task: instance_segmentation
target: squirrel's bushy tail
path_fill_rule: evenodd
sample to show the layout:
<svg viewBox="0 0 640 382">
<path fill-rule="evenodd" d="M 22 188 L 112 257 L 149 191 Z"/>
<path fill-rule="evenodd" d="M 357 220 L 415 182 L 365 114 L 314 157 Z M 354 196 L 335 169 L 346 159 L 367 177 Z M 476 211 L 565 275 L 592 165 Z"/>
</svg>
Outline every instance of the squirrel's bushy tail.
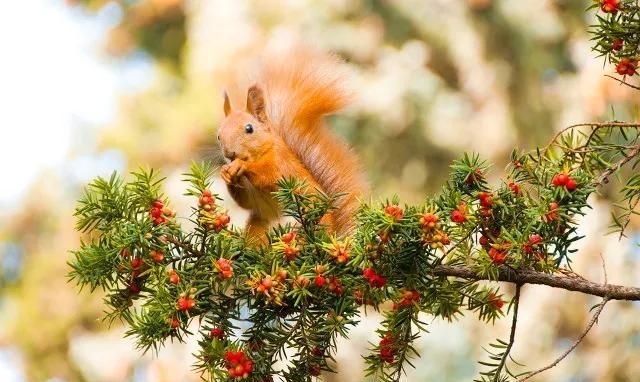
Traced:
<svg viewBox="0 0 640 382">
<path fill-rule="evenodd" d="M 267 114 L 276 131 L 311 173 L 314 178 L 327 194 L 348 193 L 336 201 L 336 210 L 333 214 L 334 223 L 339 233 L 345 233 L 352 225 L 353 215 L 358 206 L 358 199 L 363 196 L 367 188 L 357 157 L 347 145 L 325 126 L 323 116 L 337 112 L 346 106 L 352 98 L 347 88 L 348 72 L 342 61 L 335 56 L 320 54 L 305 48 L 297 47 L 283 54 L 272 54 L 264 59 L 258 82 L 265 92 Z"/>
</svg>

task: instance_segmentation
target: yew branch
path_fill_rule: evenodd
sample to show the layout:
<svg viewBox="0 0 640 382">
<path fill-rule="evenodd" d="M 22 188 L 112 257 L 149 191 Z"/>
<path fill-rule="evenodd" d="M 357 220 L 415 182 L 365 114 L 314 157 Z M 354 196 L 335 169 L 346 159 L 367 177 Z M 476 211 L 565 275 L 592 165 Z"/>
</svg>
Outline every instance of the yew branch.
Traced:
<svg viewBox="0 0 640 382">
<path fill-rule="evenodd" d="M 572 277 L 556 274 L 551 274 L 529 270 L 521 270 L 515 271 L 511 269 L 503 266 L 499 269 L 497 281 L 508 282 L 518 284 L 524 284 L 545 285 L 550 287 L 563 289 L 614 300 L 640 301 L 640 288 L 629 286 L 625 286 L 609 284 L 601 284 L 590 281 L 583 278 Z M 469 280 L 489 280 L 489 277 L 479 274 L 472 268 L 468 266 L 454 265 L 436 265 L 432 271 L 433 275 L 440 276 L 448 276 L 457 277 Z"/>
</svg>

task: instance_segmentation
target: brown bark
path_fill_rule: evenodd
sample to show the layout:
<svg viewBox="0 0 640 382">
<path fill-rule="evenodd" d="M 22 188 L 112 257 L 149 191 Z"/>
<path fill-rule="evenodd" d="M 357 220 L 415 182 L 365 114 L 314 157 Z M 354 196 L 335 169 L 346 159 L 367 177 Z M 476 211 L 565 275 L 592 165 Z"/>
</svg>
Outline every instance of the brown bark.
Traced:
<svg viewBox="0 0 640 382">
<path fill-rule="evenodd" d="M 568 276 L 556 273 L 552 274 L 529 270 L 523 270 L 515 271 L 509 268 L 501 267 L 499 273 L 498 280 L 518 284 L 527 284 L 544 285 L 601 297 L 605 297 L 612 300 L 623 300 L 636 301 L 640 300 L 640 288 L 635 287 L 596 283 L 577 276 Z M 457 277 L 469 280 L 488 280 L 488 277 L 479 274 L 471 268 L 466 266 L 450 265 L 439 265 L 433 268 L 433 274 L 439 276 L 450 276 Z"/>
</svg>

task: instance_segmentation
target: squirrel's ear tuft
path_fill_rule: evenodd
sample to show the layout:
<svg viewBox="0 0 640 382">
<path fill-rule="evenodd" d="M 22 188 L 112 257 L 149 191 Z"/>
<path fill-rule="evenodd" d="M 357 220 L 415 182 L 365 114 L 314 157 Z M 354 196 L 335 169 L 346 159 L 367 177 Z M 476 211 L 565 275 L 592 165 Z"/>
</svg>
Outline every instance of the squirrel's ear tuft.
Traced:
<svg viewBox="0 0 640 382">
<path fill-rule="evenodd" d="M 230 114 L 231 110 L 231 108 L 229 98 L 227 93 L 225 90 L 224 95 L 224 112 L 225 116 L 228 116 Z"/>
<path fill-rule="evenodd" d="M 253 85 L 248 89 L 247 98 L 247 111 L 255 117 L 259 121 L 263 123 L 267 120 L 264 95 L 263 91 L 257 85 Z"/>
</svg>

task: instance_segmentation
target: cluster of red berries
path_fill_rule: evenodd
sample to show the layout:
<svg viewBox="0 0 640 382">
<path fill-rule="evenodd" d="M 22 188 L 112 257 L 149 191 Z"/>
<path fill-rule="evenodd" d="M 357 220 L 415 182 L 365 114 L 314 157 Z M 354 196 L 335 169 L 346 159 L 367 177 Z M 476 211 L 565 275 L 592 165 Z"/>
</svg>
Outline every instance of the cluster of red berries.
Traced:
<svg viewBox="0 0 640 382">
<path fill-rule="evenodd" d="M 393 304 L 392 310 L 396 310 L 402 307 L 407 307 L 416 304 L 420 301 L 420 295 L 418 291 L 414 290 L 407 289 L 403 291 L 402 297 L 399 302 Z"/>
<path fill-rule="evenodd" d="M 491 291 L 488 295 L 487 299 L 488 301 L 495 309 L 500 310 L 504 305 L 504 300 Z"/>
<path fill-rule="evenodd" d="M 210 331 L 210 337 L 219 340 L 223 340 L 225 335 L 223 329 L 218 327 L 213 327 Z"/>
<path fill-rule="evenodd" d="M 491 209 L 493 205 L 493 196 L 491 193 L 487 192 L 479 192 L 478 196 L 480 203 L 480 211 L 481 215 L 485 217 L 489 217 L 491 214 Z"/>
<path fill-rule="evenodd" d="M 256 292 L 266 294 L 268 294 L 270 290 L 274 287 L 274 281 L 272 277 L 273 276 L 267 275 L 261 279 L 259 284 L 256 287 Z"/>
<path fill-rule="evenodd" d="M 627 75 L 632 76 L 637 73 L 638 65 L 638 61 L 639 60 L 627 57 L 623 57 L 617 64 L 616 67 L 616 72 L 621 75 Z"/>
<path fill-rule="evenodd" d="M 131 271 L 131 280 L 129 284 L 128 289 L 131 294 L 139 294 L 141 291 L 141 284 L 145 281 L 141 279 L 140 275 L 145 267 L 143 259 L 139 257 L 133 257 L 128 249 L 122 249 L 120 252 L 120 256 L 126 259 L 127 258 L 131 257 L 130 261 Z"/>
<path fill-rule="evenodd" d="M 404 212 L 402 208 L 397 205 L 393 204 L 388 204 L 390 205 L 385 206 L 384 211 L 385 214 L 393 218 L 395 222 L 402 220 L 404 216 Z"/>
<path fill-rule="evenodd" d="M 212 221 L 207 223 L 206 226 L 207 229 L 212 230 L 216 232 L 219 232 L 226 228 L 230 222 L 231 218 L 226 212 L 222 212 L 214 215 Z"/>
<path fill-rule="evenodd" d="M 220 258 L 216 261 L 215 266 L 218 271 L 223 279 L 228 279 L 232 277 L 233 277 L 234 271 L 233 273 L 232 262 L 230 259 Z"/>
<path fill-rule="evenodd" d="M 610 13 L 614 14 L 618 12 L 620 10 L 621 6 L 621 0 L 600 0 L 600 6 L 602 11 L 606 13 Z"/>
<path fill-rule="evenodd" d="M 277 305 L 281 305 L 285 289 L 283 282 L 286 277 L 286 271 L 281 269 L 276 276 L 269 275 L 263 276 L 257 275 L 253 278 L 247 281 L 247 285 L 252 289 L 253 293 L 256 293 L 264 295 L 268 301 L 273 302 Z"/>
<path fill-rule="evenodd" d="M 466 214 L 466 203 L 462 202 L 461 202 L 456 209 L 451 212 L 451 220 L 455 223 L 460 224 L 464 223 L 467 219 Z"/>
<path fill-rule="evenodd" d="M 215 199 L 211 191 L 207 189 L 204 189 L 201 194 L 200 199 L 199 197 L 198 204 L 199 208 L 205 211 L 212 212 L 215 208 Z"/>
<path fill-rule="evenodd" d="M 530 235 L 527 242 L 524 246 L 523 249 L 524 253 L 528 254 L 532 254 L 538 245 L 542 243 L 543 240 L 540 234 L 533 234 L 531 235 Z"/>
<path fill-rule="evenodd" d="M 552 185 L 556 187 L 565 187 L 569 192 L 574 191 L 577 187 L 577 182 L 567 174 L 563 172 L 556 174 L 552 179 Z"/>
<path fill-rule="evenodd" d="M 378 274 L 370 267 L 363 269 L 363 276 L 367 279 L 370 286 L 374 288 L 381 288 L 385 286 L 387 281 L 386 278 Z"/>
<path fill-rule="evenodd" d="M 286 259 L 290 261 L 296 258 L 300 250 L 297 246 L 296 240 L 297 234 L 297 230 L 292 230 L 282 235 L 281 239 L 284 244 L 283 253 Z"/>
<path fill-rule="evenodd" d="M 227 212 L 216 213 L 215 204 L 215 198 L 210 190 L 204 188 L 198 200 L 198 205 L 201 211 L 201 217 L 200 222 L 209 230 L 219 232 L 226 228 L 230 222 L 231 219 Z"/>
<path fill-rule="evenodd" d="M 178 299 L 176 305 L 177 310 L 182 311 L 188 311 L 195 307 L 196 301 L 194 297 L 196 290 L 192 288 L 188 294 L 184 292 L 180 294 Z"/>
<path fill-rule="evenodd" d="M 164 202 L 158 199 L 152 202 L 152 205 L 149 211 L 149 214 L 153 222 L 153 225 L 155 226 L 166 223 L 167 219 L 172 217 L 175 215 L 174 211 L 164 206 Z"/>
<path fill-rule="evenodd" d="M 419 222 L 422 228 L 422 242 L 434 248 L 440 248 L 446 245 L 450 244 L 449 236 L 444 232 L 440 230 L 440 226 L 438 222 L 439 218 L 433 213 L 429 212 L 424 214 L 420 217 Z"/>
<path fill-rule="evenodd" d="M 394 341 L 391 333 L 387 333 L 379 342 L 379 355 L 382 361 L 389 363 L 393 362 L 396 354 L 396 350 L 394 347 Z"/>
<path fill-rule="evenodd" d="M 489 250 L 488 254 L 491 259 L 493 263 L 498 265 L 502 264 L 506 261 L 508 250 L 510 247 L 510 242 L 505 242 L 501 244 L 493 244 Z"/>
<path fill-rule="evenodd" d="M 244 352 L 240 351 L 227 351 L 224 355 L 228 372 L 230 377 L 236 379 L 245 379 L 249 377 L 253 370 L 253 362 L 249 359 L 247 357 Z"/>
</svg>

